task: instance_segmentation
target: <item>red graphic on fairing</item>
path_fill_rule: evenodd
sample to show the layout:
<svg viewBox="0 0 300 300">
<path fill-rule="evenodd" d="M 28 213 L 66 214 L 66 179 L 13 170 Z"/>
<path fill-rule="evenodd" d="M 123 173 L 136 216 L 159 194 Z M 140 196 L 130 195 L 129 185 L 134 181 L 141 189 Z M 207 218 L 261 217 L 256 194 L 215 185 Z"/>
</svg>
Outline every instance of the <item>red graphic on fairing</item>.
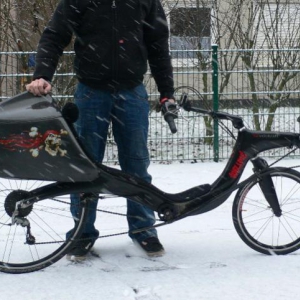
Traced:
<svg viewBox="0 0 300 300">
<path fill-rule="evenodd" d="M 56 131 L 58 130 L 47 130 L 44 134 L 40 133 L 36 127 L 32 127 L 29 131 L 24 131 L 19 134 L 11 134 L 5 138 L 0 138 L 0 147 L 9 151 L 16 152 L 16 151 L 20 152 L 29 151 L 33 157 L 37 157 L 42 149 L 43 149 L 52 156 L 56 156 L 58 154 L 61 156 L 66 156 L 67 151 L 60 148 L 62 143 L 61 136 L 69 133 L 64 130 Z"/>
<path fill-rule="evenodd" d="M 242 151 L 239 151 L 239 155 L 234 165 L 228 174 L 230 178 L 237 178 L 240 173 L 241 170 L 244 165 L 244 163 L 248 157 L 246 153 Z"/>
</svg>

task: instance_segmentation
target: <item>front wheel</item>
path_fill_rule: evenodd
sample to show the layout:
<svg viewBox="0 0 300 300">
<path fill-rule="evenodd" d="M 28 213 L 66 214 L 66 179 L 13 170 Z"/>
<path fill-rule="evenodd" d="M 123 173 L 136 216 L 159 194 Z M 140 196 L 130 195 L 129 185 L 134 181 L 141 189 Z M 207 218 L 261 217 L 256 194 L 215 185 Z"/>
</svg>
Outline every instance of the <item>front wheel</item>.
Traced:
<svg viewBox="0 0 300 300">
<path fill-rule="evenodd" d="M 70 211 L 70 199 L 69 195 L 54 197 L 39 201 L 28 207 L 19 210 L 20 224 L 12 224 L 12 218 L 17 202 L 25 197 L 30 191 L 48 183 L 39 181 L 15 180 L 0 179 L 0 272 L 13 273 L 24 273 L 36 271 L 44 268 L 61 259 L 72 246 L 72 241 L 80 236 L 82 224 L 86 217 L 86 213 L 88 206 L 84 200 L 81 204 L 81 213 L 74 227 L 74 221 Z M 69 230 L 71 232 L 66 239 L 66 234 Z"/>
<path fill-rule="evenodd" d="M 267 176 L 270 176 L 273 182 L 282 213 L 280 217 L 275 216 L 272 209 L 266 200 L 259 184 L 259 178 L 255 178 L 244 186 L 238 190 L 234 200 L 232 214 L 235 228 L 242 240 L 250 247 L 258 252 L 270 255 L 274 254 L 279 255 L 287 254 L 295 251 L 300 248 L 300 173 L 293 169 L 279 168 L 273 168 Z"/>
</svg>

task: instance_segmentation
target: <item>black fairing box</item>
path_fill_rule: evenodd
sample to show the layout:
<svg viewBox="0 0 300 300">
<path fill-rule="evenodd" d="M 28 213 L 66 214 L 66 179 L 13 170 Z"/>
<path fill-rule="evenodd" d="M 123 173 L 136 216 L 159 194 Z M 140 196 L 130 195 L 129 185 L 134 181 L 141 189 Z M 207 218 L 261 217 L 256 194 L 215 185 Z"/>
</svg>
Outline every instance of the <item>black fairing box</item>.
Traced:
<svg viewBox="0 0 300 300">
<path fill-rule="evenodd" d="M 36 97 L 31 94 L 26 92 L 0 103 L 0 177 L 7 178 L 32 179 L 41 180 L 70 182 L 79 181 L 90 181 L 96 178 L 98 174 L 97 168 L 84 151 L 77 141 L 74 133 L 71 128 L 63 117 L 54 100 L 50 95 L 40 97 Z"/>
</svg>

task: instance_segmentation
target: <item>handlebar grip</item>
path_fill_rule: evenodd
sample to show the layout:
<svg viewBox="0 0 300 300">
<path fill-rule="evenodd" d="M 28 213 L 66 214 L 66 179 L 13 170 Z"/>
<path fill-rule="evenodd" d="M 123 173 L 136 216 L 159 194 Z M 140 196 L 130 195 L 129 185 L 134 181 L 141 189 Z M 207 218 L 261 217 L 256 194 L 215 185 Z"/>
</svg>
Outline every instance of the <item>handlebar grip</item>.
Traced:
<svg viewBox="0 0 300 300">
<path fill-rule="evenodd" d="M 165 120 L 168 124 L 170 129 L 173 134 L 177 132 L 177 129 L 175 124 L 173 115 L 171 114 L 167 114 L 169 113 L 165 114 L 164 118 Z"/>
</svg>

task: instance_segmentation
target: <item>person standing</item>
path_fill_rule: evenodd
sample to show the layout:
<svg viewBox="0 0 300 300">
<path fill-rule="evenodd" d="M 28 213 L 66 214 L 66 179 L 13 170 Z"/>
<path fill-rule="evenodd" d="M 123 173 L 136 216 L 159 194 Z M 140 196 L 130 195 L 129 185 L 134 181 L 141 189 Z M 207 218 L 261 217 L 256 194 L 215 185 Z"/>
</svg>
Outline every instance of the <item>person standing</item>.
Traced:
<svg viewBox="0 0 300 300">
<path fill-rule="evenodd" d="M 79 118 L 75 124 L 75 128 L 82 143 L 86 146 L 87 150 L 94 160 L 100 164 L 103 160 L 109 125 L 111 122 L 114 137 L 118 150 L 118 157 L 121 169 L 128 174 L 133 174 L 150 183 L 152 178 L 147 170 L 150 162 L 147 146 L 149 105 L 147 92 L 143 82 L 148 64 L 158 88 L 161 107 L 174 102 L 174 86 L 171 59 L 169 51 L 169 31 L 164 10 L 159 0 L 61 0 L 54 12 L 40 39 L 37 52 L 35 69 L 32 82 L 26 86 L 27 91 L 39 96 L 49 93 L 52 87 L 51 82 L 63 51 L 71 42 L 74 36 L 74 48 L 75 52 L 74 67 L 78 82 L 74 96 L 74 101 L 79 109 Z M 144 250 L 149 256 L 159 256 L 164 254 L 164 248 L 158 238 L 156 229 L 152 228 L 133 234 L 133 230 L 153 226 L 155 222 L 154 212 L 150 209 L 127 198 L 127 216 L 130 238 Z M 75 260 L 83 260 L 100 234 L 95 227 L 97 199 L 93 200 L 93 207 L 88 216 L 81 238 L 70 252 L 68 257 Z M 71 196 L 71 211 L 75 221 L 78 214 L 79 195 L 75 194 Z"/>
</svg>

